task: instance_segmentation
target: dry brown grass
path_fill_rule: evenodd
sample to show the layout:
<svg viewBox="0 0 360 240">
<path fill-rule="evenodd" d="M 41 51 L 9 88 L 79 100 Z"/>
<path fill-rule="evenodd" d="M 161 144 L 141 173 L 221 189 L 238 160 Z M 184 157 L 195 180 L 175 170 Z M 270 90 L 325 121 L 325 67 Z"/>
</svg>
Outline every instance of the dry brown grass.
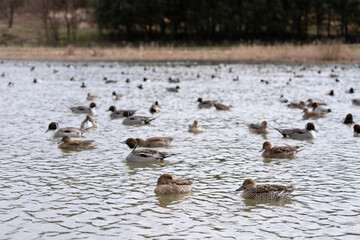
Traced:
<svg viewBox="0 0 360 240">
<path fill-rule="evenodd" d="M 36 48 L 0 47 L 0 59 L 25 60 L 79 60 L 90 61 L 103 60 L 126 61 L 230 61 L 271 62 L 351 62 L 360 61 L 360 46 L 356 45 L 349 45 L 334 42 L 325 44 L 313 44 L 300 46 L 296 46 L 289 44 L 284 44 L 271 46 L 255 45 L 240 45 L 229 47 L 162 47 L 150 46 L 132 47 L 110 48 L 77 48 L 68 46 L 67 48 L 46 48 L 42 47 Z"/>
</svg>

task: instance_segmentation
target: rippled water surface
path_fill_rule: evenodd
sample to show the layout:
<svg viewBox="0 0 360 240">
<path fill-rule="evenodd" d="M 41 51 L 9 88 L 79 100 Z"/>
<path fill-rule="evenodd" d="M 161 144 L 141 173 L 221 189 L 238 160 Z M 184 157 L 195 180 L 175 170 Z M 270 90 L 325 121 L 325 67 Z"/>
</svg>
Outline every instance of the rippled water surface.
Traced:
<svg viewBox="0 0 360 240">
<path fill-rule="evenodd" d="M 360 122 L 360 108 L 351 104 L 351 99 L 360 97 L 359 77 L 360 69 L 358 65 L 297 65 L 162 63 L 125 63 L 105 62 L 89 63 L 5 61 L 0 67 L 1 92 L 0 107 L 0 235 L 1 239 L 33 239 L 54 237 L 58 239 L 206 239 L 261 239 L 286 238 L 360 239 L 360 173 L 359 154 L 360 138 L 354 136 L 352 126 L 341 124 L 346 113 L 353 113 L 355 122 Z M 55 121 L 62 127 L 79 127 L 84 115 L 73 114 L 68 107 L 89 104 L 85 99 L 88 92 L 100 96 L 97 120 L 101 127 L 97 130 L 86 132 L 84 139 L 94 139 L 98 145 L 96 149 L 78 152 L 62 152 L 57 146 L 58 140 L 44 133 L 50 122 Z M 316 140 L 304 141 L 285 139 L 273 129 L 266 137 L 250 133 L 246 125 L 266 120 L 271 127 L 304 127 L 307 121 L 302 119 L 302 110 L 291 109 L 277 100 L 281 93 L 293 101 L 312 99 L 326 102 L 332 110 L 327 116 L 313 121 L 318 131 Z M 175 154 L 161 163 L 133 165 L 124 161 L 124 155 L 130 150 L 121 142 L 130 137 L 146 138 L 155 136 L 170 136 L 175 138 L 170 147 L 162 150 Z M 245 178 L 253 178 L 259 183 L 291 184 L 299 188 L 288 198 L 277 202 L 251 201 L 242 199 L 236 190 Z M 139 109 L 137 115 L 150 116 L 149 107 L 156 99 L 163 109 L 160 117 L 147 126 L 124 126 L 121 119 L 110 120 L 107 110 L 112 104 L 118 108 Z M 191 194 L 160 196 L 154 194 L 157 178 L 164 173 L 169 173 L 176 177 L 192 178 L 195 182 Z M 293 159 L 264 159 L 259 152 L 265 139 L 275 145 L 299 145 L 303 150 Z M 198 109 L 196 100 L 200 98 L 234 105 L 232 112 L 217 111 L 213 109 Z M 187 132 L 187 128 L 196 118 L 206 131 L 200 135 Z M 179 78 L 181 91 L 177 93 L 168 93 L 165 88 L 177 86 L 168 82 L 168 77 Z M 110 97 L 113 90 L 126 95 L 126 100 L 115 101 Z M 119 80 L 116 84 L 104 84 L 103 77 Z M 84 80 L 88 88 L 82 89 L 80 81 L 69 81 L 71 77 Z M 332 89 L 336 90 L 334 98 L 325 94 Z M 355 87 L 355 94 L 344 93 L 351 87 Z M 329 75 L 333 73 L 339 75 L 340 83 Z M 32 82 L 34 77 L 43 81 L 39 85 Z M 15 82 L 15 88 L 7 87 L 8 81 Z M 260 83 L 260 79 L 269 80 L 269 84 Z M 285 84 L 292 77 L 292 86 Z M 143 82 L 144 76 L 152 82 Z M 136 87 L 142 83 L 143 91 Z M 132 82 L 124 83 L 128 77 Z M 232 80 L 239 75 L 239 81 Z"/>
</svg>

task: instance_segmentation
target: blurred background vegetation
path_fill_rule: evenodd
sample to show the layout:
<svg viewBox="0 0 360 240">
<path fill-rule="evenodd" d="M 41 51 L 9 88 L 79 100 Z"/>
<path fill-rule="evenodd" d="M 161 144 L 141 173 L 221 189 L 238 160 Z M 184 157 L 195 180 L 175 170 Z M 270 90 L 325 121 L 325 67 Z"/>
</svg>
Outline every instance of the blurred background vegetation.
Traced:
<svg viewBox="0 0 360 240">
<path fill-rule="evenodd" d="M 229 45 L 243 43 L 260 43 L 271 44 L 280 42 L 305 43 L 335 39 L 348 43 L 356 43 L 360 41 L 360 0 L 188 0 L 0 0 L 0 46 L 65 46 L 69 44 L 86 47 L 99 46 L 123 46 L 128 45 L 135 46 L 146 43 L 157 45 L 188 46 L 196 46 Z"/>
</svg>

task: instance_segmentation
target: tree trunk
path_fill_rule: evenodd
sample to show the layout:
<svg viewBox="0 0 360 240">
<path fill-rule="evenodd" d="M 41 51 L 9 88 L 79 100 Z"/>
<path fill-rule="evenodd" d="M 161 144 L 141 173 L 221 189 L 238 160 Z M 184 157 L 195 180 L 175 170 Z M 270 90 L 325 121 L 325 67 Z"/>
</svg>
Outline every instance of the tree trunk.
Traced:
<svg viewBox="0 0 360 240">
<path fill-rule="evenodd" d="M 10 2 L 9 7 L 9 15 L 8 28 L 12 28 L 13 24 L 14 8 L 13 4 Z"/>
</svg>

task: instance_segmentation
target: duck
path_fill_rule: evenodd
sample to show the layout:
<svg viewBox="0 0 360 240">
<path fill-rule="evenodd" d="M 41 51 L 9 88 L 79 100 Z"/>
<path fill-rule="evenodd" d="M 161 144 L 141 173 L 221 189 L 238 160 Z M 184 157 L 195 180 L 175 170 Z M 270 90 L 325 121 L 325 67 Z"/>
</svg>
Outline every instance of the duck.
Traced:
<svg viewBox="0 0 360 240">
<path fill-rule="evenodd" d="M 289 138 L 303 140 L 308 139 L 312 139 L 316 138 L 315 130 L 316 131 L 314 123 L 309 122 L 305 125 L 305 129 L 300 129 L 296 128 L 292 129 L 281 129 L 275 128 L 276 130 L 282 134 L 284 138 L 288 137 Z"/>
<path fill-rule="evenodd" d="M 76 137 L 82 137 L 84 131 L 81 129 L 72 127 L 60 128 L 59 127 L 58 123 L 54 122 L 51 122 L 48 127 L 48 129 L 44 132 L 46 133 L 50 131 L 53 131 L 52 137 L 61 137 L 65 136 Z"/>
<path fill-rule="evenodd" d="M 332 90 L 326 95 L 333 96 L 334 96 L 334 90 Z"/>
<path fill-rule="evenodd" d="M 195 120 L 192 125 L 189 125 L 189 129 L 188 130 L 189 132 L 198 133 L 202 133 L 204 130 L 202 126 L 198 124 L 198 122 L 199 121 Z"/>
<path fill-rule="evenodd" d="M 153 103 L 152 105 L 149 109 L 149 111 L 151 114 L 158 113 L 161 111 L 160 105 L 159 105 L 158 101 L 155 101 L 154 105 Z"/>
<path fill-rule="evenodd" d="M 265 141 L 263 144 L 263 148 L 259 151 L 262 152 L 263 150 L 262 156 L 266 158 L 291 158 L 295 156 L 298 151 L 299 151 L 297 146 L 278 146 L 272 147 L 272 145 L 269 141 Z"/>
<path fill-rule="evenodd" d="M 145 139 L 137 138 L 135 139 L 139 147 L 169 147 L 170 144 L 173 139 L 172 137 L 152 137 L 144 140 Z"/>
<path fill-rule="evenodd" d="M 354 129 L 354 133 L 356 134 L 359 134 L 360 132 L 360 125 L 359 124 L 355 124 L 353 128 Z"/>
<path fill-rule="evenodd" d="M 306 108 L 305 103 L 302 101 L 298 102 L 300 103 L 292 102 L 287 105 L 289 108 L 295 108 L 302 109 L 302 110 Z"/>
<path fill-rule="evenodd" d="M 323 106 L 316 102 L 315 101 L 312 105 L 313 109 L 313 111 L 327 112 L 331 112 L 331 109 Z"/>
<path fill-rule="evenodd" d="M 205 108 L 212 108 L 210 107 L 214 106 L 215 101 L 211 101 L 207 100 L 208 101 L 203 101 L 203 99 L 202 98 L 198 98 L 197 102 L 199 102 L 198 106 L 200 109 Z"/>
<path fill-rule="evenodd" d="M 158 179 L 157 181 L 157 185 L 154 191 L 157 194 L 167 194 L 182 193 L 191 192 L 192 190 L 192 186 L 194 181 L 190 179 L 175 179 L 169 174 L 162 174 Z"/>
<path fill-rule="evenodd" d="M 83 81 L 80 87 L 82 88 L 86 88 L 87 87 Z"/>
<path fill-rule="evenodd" d="M 328 112 L 314 111 L 309 111 L 306 107 L 303 112 L 304 112 L 303 117 L 304 119 L 311 118 L 317 118 L 324 117 L 327 113 Z"/>
<path fill-rule="evenodd" d="M 99 128 L 99 125 L 95 119 L 94 119 L 89 115 L 88 114 L 84 120 L 83 120 L 81 124 L 80 129 L 85 130 L 87 130 L 93 128 Z"/>
<path fill-rule="evenodd" d="M 345 118 L 343 123 L 346 124 L 353 124 L 354 123 L 352 114 L 350 113 L 348 114 L 347 114 Z"/>
<path fill-rule="evenodd" d="M 359 105 L 360 107 L 360 98 L 356 99 L 352 99 L 352 104 L 355 105 Z"/>
<path fill-rule="evenodd" d="M 165 89 L 169 92 L 179 92 L 180 87 L 178 86 L 174 87 L 176 88 L 167 88 Z"/>
<path fill-rule="evenodd" d="M 15 85 L 15 83 L 13 82 L 9 82 L 8 85 L 8 87 L 14 87 Z"/>
<path fill-rule="evenodd" d="M 112 93 L 114 101 L 115 100 L 120 100 L 125 99 L 125 95 L 121 94 L 117 94 L 114 90 Z"/>
<path fill-rule="evenodd" d="M 270 130 L 271 129 L 267 128 L 267 121 L 264 121 L 259 124 L 249 124 L 248 126 L 250 131 L 254 133 L 266 134 L 270 132 Z"/>
<path fill-rule="evenodd" d="M 313 99 L 309 98 L 306 102 L 307 102 L 306 106 L 308 107 L 312 107 L 312 106 L 315 102 L 314 103 Z M 328 104 L 321 102 L 316 102 L 317 103 L 320 105 L 325 106 Z"/>
<path fill-rule="evenodd" d="M 90 107 L 82 106 L 72 107 L 70 108 L 73 113 L 85 114 L 89 114 L 93 116 L 97 115 L 96 114 L 96 112 L 95 108 L 97 107 L 96 104 L 97 103 L 91 102 L 89 106 Z"/>
<path fill-rule="evenodd" d="M 257 185 L 254 179 L 246 179 L 241 186 L 235 191 L 243 191 L 240 196 L 246 199 L 263 200 L 277 200 L 288 197 L 293 191 L 298 190 L 291 186 L 275 185 L 271 184 Z"/>
<path fill-rule="evenodd" d="M 354 89 L 351 87 L 350 89 L 345 92 L 346 93 L 354 94 L 352 93 L 354 93 Z"/>
<path fill-rule="evenodd" d="M 169 83 L 180 83 L 180 81 L 178 77 L 177 79 L 169 77 L 168 80 Z"/>
<path fill-rule="evenodd" d="M 37 84 L 35 83 L 41 83 L 43 81 L 36 79 L 38 78 L 34 78 L 33 81 L 33 83 Z"/>
<path fill-rule="evenodd" d="M 104 77 L 103 80 L 104 80 L 106 84 L 113 83 L 117 83 L 117 81 L 115 80 L 108 80 L 107 77 Z"/>
<path fill-rule="evenodd" d="M 282 93 L 279 99 L 279 101 L 282 103 L 286 103 L 290 101 L 287 99 L 287 97 L 286 99 Z"/>
<path fill-rule="evenodd" d="M 153 118 L 142 116 L 129 116 L 124 119 L 122 123 L 125 125 L 143 125 L 148 124 L 152 121 L 156 119 L 158 117 Z"/>
<path fill-rule="evenodd" d="M 110 106 L 108 110 L 106 111 L 111 111 L 110 117 L 114 118 L 129 117 L 134 115 L 137 110 L 117 110 L 115 106 Z"/>
<path fill-rule="evenodd" d="M 233 106 L 231 105 L 227 105 L 229 106 L 222 104 L 214 103 L 214 105 L 217 111 L 218 110 L 228 111 L 232 110 Z"/>
<path fill-rule="evenodd" d="M 99 100 L 99 97 L 95 95 L 93 95 L 90 93 L 88 93 L 86 100 L 91 101 Z"/>
<path fill-rule="evenodd" d="M 136 150 L 137 146 L 137 142 L 134 138 L 130 138 L 123 142 L 123 143 L 127 144 L 130 149 L 133 149 L 127 156 L 125 159 L 127 162 L 143 162 L 141 163 L 160 161 L 164 160 L 167 157 L 171 156 L 171 155 L 165 152 L 160 152 L 155 150 L 149 149 L 144 149 Z"/>
<path fill-rule="evenodd" d="M 63 136 L 61 141 L 58 144 L 58 148 L 65 150 L 85 150 L 93 148 L 97 145 L 93 144 L 94 140 L 88 140 L 84 141 L 76 140 L 72 140 L 70 136 Z"/>
</svg>

